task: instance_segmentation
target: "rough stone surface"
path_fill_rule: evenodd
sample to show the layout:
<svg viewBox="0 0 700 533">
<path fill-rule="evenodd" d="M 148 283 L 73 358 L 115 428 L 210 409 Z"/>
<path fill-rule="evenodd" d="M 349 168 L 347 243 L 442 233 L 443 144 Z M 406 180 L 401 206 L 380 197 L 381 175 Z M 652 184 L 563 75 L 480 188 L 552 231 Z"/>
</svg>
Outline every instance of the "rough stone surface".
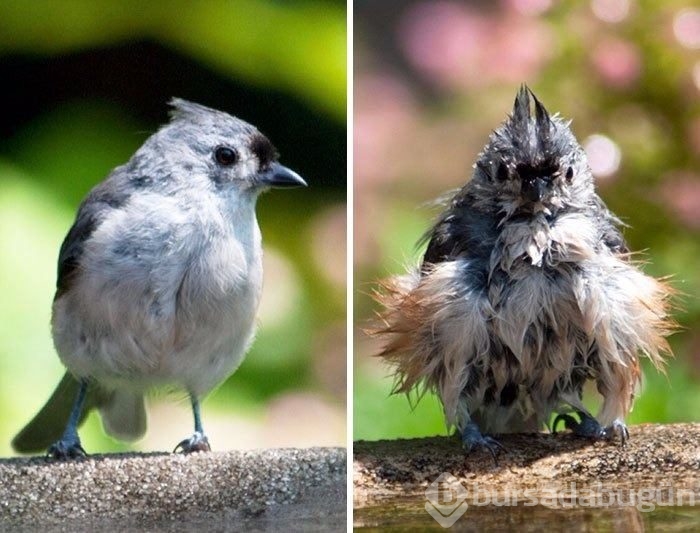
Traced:
<svg viewBox="0 0 700 533">
<path fill-rule="evenodd" d="M 311 448 L 307 449 L 276 449 L 242 452 L 179 454 L 139 454 L 97 455 L 66 462 L 56 462 L 41 457 L 0 459 L 0 530 L 99 531 L 111 527 L 121 530 L 146 528 L 150 531 L 190 530 L 223 531 L 242 528 L 248 531 L 283 530 L 346 531 L 346 450 L 342 448 Z"/>
<path fill-rule="evenodd" d="M 565 433 L 555 435 L 547 433 L 503 435 L 498 438 L 508 451 L 500 453 L 497 465 L 488 453 L 479 450 L 466 455 L 458 438 L 443 437 L 371 442 L 359 441 L 354 443 L 354 508 L 359 509 L 398 501 L 413 507 L 416 501 L 425 502 L 427 486 L 443 473 L 448 473 L 465 486 L 472 486 L 477 482 L 480 489 L 496 494 L 501 493 L 541 495 L 555 487 L 565 488 L 573 482 L 579 489 L 601 483 L 607 489 L 618 487 L 627 488 L 634 487 L 669 488 L 695 497 L 696 505 L 700 505 L 700 424 L 676 424 L 672 425 L 642 425 L 630 427 L 630 438 L 625 446 L 609 442 L 594 442 Z"/>
</svg>

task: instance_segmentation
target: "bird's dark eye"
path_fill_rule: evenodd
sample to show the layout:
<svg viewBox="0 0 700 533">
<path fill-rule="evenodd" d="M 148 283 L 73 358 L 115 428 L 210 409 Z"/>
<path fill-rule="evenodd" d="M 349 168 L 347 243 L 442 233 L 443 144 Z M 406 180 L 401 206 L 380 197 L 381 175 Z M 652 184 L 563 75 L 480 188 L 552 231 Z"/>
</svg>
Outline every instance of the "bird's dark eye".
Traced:
<svg viewBox="0 0 700 533">
<path fill-rule="evenodd" d="M 566 172 L 565 177 L 567 181 L 571 181 L 573 177 L 573 168 L 569 166 Z"/>
<path fill-rule="evenodd" d="M 497 180 L 501 181 L 505 181 L 508 178 L 509 174 L 507 165 L 502 162 L 500 162 L 497 169 L 496 176 Z"/>
<path fill-rule="evenodd" d="M 235 164 L 238 160 L 238 155 L 237 151 L 229 147 L 224 146 L 216 147 L 215 154 L 215 158 L 218 164 L 225 166 L 229 166 Z"/>
</svg>

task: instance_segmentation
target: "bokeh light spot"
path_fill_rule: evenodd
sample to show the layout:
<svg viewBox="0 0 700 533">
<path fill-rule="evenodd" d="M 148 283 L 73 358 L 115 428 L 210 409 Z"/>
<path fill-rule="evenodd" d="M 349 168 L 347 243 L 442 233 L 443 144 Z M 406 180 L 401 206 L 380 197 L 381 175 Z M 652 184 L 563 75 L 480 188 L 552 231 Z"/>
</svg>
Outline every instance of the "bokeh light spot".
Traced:
<svg viewBox="0 0 700 533">
<path fill-rule="evenodd" d="M 603 178 L 608 177 L 615 173 L 619 168 L 621 161 L 621 151 L 617 144 L 608 137 L 601 134 L 595 134 L 590 136 L 584 141 L 583 145 L 586 152 L 591 170 L 595 176 Z"/>
<path fill-rule="evenodd" d="M 626 19 L 629 15 L 631 8 L 631 4 L 630 0 L 592 0 L 591 5 L 592 10 L 595 16 L 604 22 L 613 23 L 619 23 Z"/>
<path fill-rule="evenodd" d="M 630 86 L 639 78 L 642 66 L 642 62 L 637 47 L 626 41 L 619 39 L 607 39 L 599 43 L 595 48 L 592 54 L 592 60 L 596 70 L 603 80 L 607 85 L 619 88 L 625 88 Z"/>
<path fill-rule="evenodd" d="M 680 44 L 691 49 L 700 49 L 700 9 L 694 8 L 692 9 L 685 9 L 677 13 L 674 19 L 673 26 L 674 35 Z"/>
</svg>

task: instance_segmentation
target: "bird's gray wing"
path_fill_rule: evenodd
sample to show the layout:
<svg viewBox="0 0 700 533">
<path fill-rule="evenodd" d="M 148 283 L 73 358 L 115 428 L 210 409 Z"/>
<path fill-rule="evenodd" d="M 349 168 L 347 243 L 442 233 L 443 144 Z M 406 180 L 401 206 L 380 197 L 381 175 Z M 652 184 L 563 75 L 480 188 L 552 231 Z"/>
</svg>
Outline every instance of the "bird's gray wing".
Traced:
<svg viewBox="0 0 700 533">
<path fill-rule="evenodd" d="M 456 197 L 451 206 L 422 238 L 420 244 L 427 242 L 427 247 L 423 259 L 423 270 L 427 264 L 435 264 L 456 259 L 458 257 L 463 257 L 475 260 L 488 262 L 491 252 L 497 237 L 497 219 L 493 216 L 475 208 L 470 197 L 467 195 Z"/>
<path fill-rule="evenodd" d="M 54 299 L 57 299 L 70 289 L 79 267 L 85 243 L 105 218 L 109 211 L 118 208 L 126 203 L 130 195 L 130 188 L 127 183 L 128 177 L 124 167 L 118 167 L 101 183 L 92 189 L 80 206 L 75 221 L 65 238 L 60 249 L 58 261 L 56 293 Z"/>
<path fill-rule="evenodd" d="M 593 209 L 598 215 L 598 226 L 600 229 L 600 238 L 602 243 L 616 255 L 628 256 L 630 250 L 619 227 L 624 226 L 623 222 L 610 211 L 599 196 L 594 195 L 593 202 Z"/>
</svg>

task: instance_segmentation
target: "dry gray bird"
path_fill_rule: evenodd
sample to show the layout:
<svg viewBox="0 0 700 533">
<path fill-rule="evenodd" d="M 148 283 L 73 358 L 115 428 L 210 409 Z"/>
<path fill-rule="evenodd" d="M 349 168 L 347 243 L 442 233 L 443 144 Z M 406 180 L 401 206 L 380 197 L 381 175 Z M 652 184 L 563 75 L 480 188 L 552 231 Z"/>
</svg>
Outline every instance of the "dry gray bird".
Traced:
<svg viewBox="0 0 700 533">
<path fill-rule="evenodd" d="M 453 197 L 433 227 L 424 237 L 427 247 L 421 266 L 385 282 L 377 297 L 384 307 L 376 333 L 385 343 L 380 354 L 396 369 L 396 392 L 435 390 L 442 402 L 448 424 L 457 428 L 467 449 L 482 447 L 495 456 L 500 444 L 486 433 L 539 431 L 555 412 L 554 430 L 560 420 L 577 435 L 608 440 L 618 435 L 624 443 L 628 435 L 624 420 L 631 408 L 640 376 L 640 357 L 646 356 L 659 368 L 670 349 L 666 337 L 675 327 L 667 312 L 672 291 L 664 282 L 645 275 L 632 260 L 616 219 L 594 190 L 594 181 L 584 152 L 564 120 L 550 114 L 525 85 L 517 95 L 512 115 L 492 134 L 476 162 L 472 177 Z M 587 380 L 594 380 L 603 400 L 597 419 L 582 404 L 582 389 Z"/>
<path fill-rule="evenodd" d="M 262 282 L 261 237 L 255 214 L 256 197 L 269 187 L 294 187 L 307 185 L 299 175 L 277 162 L 277 152 L 268 139 L 253 126 L 228 114 L 180 99 L 172 99 L 172 121 L 148 138 L 127 163 L 115 169 L 87 195 L 59 252 L 57 288 L 53 304 L 52 331 L 55 347 L 68 371 L 47 404 L 12 442 L 18 452 L 34 452 L 49 447 L 49 456 L 63 458 L 85 455 L 76 429 L 92 407 L 99 410 L 106 433 L 127 441 L 143 436 L 147 425 L 143 393 L 154 387 L 183 388 L 190 396 L 194 417 L 194 435 L 176 446 L 186 452 L 211 449 L 200 420 L 199 399 L 237 369 L 252 341 Z"/>
</svg>

